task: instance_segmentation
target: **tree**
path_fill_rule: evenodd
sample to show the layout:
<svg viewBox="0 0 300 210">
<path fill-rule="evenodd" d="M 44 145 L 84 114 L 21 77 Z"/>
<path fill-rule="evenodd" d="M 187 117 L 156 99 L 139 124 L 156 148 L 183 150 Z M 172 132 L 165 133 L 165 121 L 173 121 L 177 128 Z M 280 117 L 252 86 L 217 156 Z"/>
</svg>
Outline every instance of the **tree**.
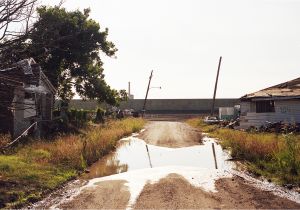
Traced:
<svg viewBox="0 0 300 210">
<path fill-rule="evenodd" d="M 31 18 L 34 12 L 36 6 L 37 0 L 1 0 L 0 3 L 0 63 L 1 67 L 8 65 L 12 62 L 14 62 L 14 58 L 13 58 L 16 53 L 19 54 L 23 50 L 22 43 L 27 39 L 31 29 L 32 29 L 30 24 Z"/>
<path fill-rule="evenodd" d="M 30 43 L 27 48 L 31 56 L 39 63 L 51 82 L 58 90 L 59 97 L 64 100 L 69 100 L 74 96 L 73 89 L 83 98 L 96 99 L 102 102 L 104 101 L 111 104 L 115 104 L 117 95 L 104 80 L 103 65 L 99 53 L 101 52 L 110 57 L 114 56 L 117 50 L 114 44 L 107 40 L 108 32 L 107 27 L 104 31 L 100 31 L 100 25 L 95 21 L 89 18 L 90 9 L 85 9 L 83 13 L 78 10 L 69 12 L 63 8 L 57 7 L 46 7 L 44 6 L 37 9 L 39 16 L 37 22 L 33 26 L 33 30 L 30 35 Z"/>
<path fill-rule="evenodd" d="M 128 99 L 128 94 L 125 89 L 123 89 L 119 91 L 119 95 L 120 101 L 127 101 Z"/>
<path fill-rule="evenodd" d="M 29 33 L 29 22 L 34 10 L 37 0 L 2 0 L 0 3 L 0 39 L 1 43 L 0 46 L 8 45 L 9 44 L 13 41 Z M 15 30 L 17 29 L 12 29 L 18 24 L 22 24 L 24 27 L 19 31 Z"/>
</svg>

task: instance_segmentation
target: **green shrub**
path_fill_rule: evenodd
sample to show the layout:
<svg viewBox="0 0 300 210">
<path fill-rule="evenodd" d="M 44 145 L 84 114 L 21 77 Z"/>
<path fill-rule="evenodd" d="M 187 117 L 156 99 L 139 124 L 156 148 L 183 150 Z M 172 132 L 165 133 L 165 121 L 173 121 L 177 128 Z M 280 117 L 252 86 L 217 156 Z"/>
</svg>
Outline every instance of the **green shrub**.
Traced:
<svg viewBox="0 0 300 210">
<path fill-rule="evenodd" d="M 78 127 L 83 127 L 87 122 L 91 120 L 91 112 L 93 115 L 94 111 L 79 109 L 81 110 L 74 109 L 70 109 L 68 112 L 68 116 L 70 123 Z"/>
<path fill-rule="evenodd" d="M 285 139 L 284 145 L 282 150 L 275 154 L 275 157 L 277 161 L 279 167 L 283 174 L 286 173 L 290 173 L 293 175 L 297 175 L 299 174 L 300 166 L 300 144 L 299 139 L 298 139 L 293 135 L 286 135 L 284 139 Z"/>
<path fill-rule="evenodd" d="M 101 108 L 97 108 L 96 115 L 95 119 L 94 120 L 95 123 L 104 123 L 105 110 Z"/>
</svg>

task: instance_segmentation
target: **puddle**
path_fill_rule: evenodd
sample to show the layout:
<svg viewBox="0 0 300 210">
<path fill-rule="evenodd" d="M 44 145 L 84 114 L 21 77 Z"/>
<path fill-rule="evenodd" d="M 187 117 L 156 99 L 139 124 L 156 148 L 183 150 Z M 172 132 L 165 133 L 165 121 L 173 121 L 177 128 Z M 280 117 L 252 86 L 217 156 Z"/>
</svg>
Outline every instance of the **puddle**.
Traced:
<svg viewBox="0 0 300 210">
<path fill-rule="evenodd" d="M 149 168 L 131 171 L 127 173 L 123 173 L 99 178 L 95 178 L 90 181 L 87 185 L 82 188 L 82 190 L 86 188 L 96 187 L 98 183 L 103 181 L 120 180 L 125 180 L 126 182 L 125 186 L 127 186 L 129 191 L 131 195 L 126 209 L 131 209 L 132 205 L 136 202 L 136 200 L 146 184 L 147 183 L 152 184 L 167 176 L 168 174 L 175 173 L 184 177 L 191 184 L 196 187 L 199 187 L 208 192 L 217 192 L 215 188 L 215 180 L 222 178 L 228 177 L 232 177 L 231 173 L 221 169 L 217 170 L 213 170 L 205 168 L 194 167 L 178 166 L 168 166 L 162 167 Z M 72 200 L 72 198 L 69 199 Z"/>
<path fill-rule="evenodd" d="M 84 179 L 89 179 L 111 175 L 133 170 L 168 166 L 177 166 L 196 167 L 210 169 L 215 169 L 215 165 L 212 148 L 212 143 L 214 143 L 216 154 L 218 169 L 230 170 L 233 166 L 232 162 L 226 160 L 230 158 L 227 153 L 222 150 L 221 146 L 217 144 L 213 139 L 206 137 L 203 138 L 203 144 L 189 147 L 179 148 L 169 148 L 152 145 L 148 145 L 142 140 L 133 136 L 120 140 L 118 148 L 115 152 L 108 155 L 104 158 L 93 164 L 89 169 L 90 172 L 83 176 Z M 146 145 L 148 146 L 149 156 L 148 155 Z"/>
<path fill-rule="evenodd" d="M 132 136 L 119 140 L 117 150 L 109 154 L 92 165 L 89 169 L 89 173 L 83 174 L 79 179 L 69 183 L 61 189 L 51 194 L 45 199 L 32 206 L 34 208 L 57 208 L 61 202 L 67 202 L 80 193 L 84 188 L 89 187 L 96 186 L 97 182 L 108 180 L 126 180 L 131 194 L 129 205 L 133 204 L 138 195 L 143 188 L 146 182 L 155 182 L 171 173 L 176 173 L 182 175 L 192 184 L 208 191 L 214 191 L 214 183 L 215 179 L 227 176 L 232 176 L 227 171 L 231 169 L 234 164 L 230 161 L 226 161 L 230 156 L 222 150 L 221 146 L 217 144 L 215 140 L 207 137 L 203 137 L 203 144 L 189 147 L 179 148 L 169 148 L 152 145 L 148 145 L 141 139 L 137 138 L 138 134 L 133 134 Z M 216 157 L 219 170 L 215 170 L 215 165 L 212 147 L 212 143 L 214 143 L 216 153 Z M 148 146 L 149 156 L 148 155 L 146 145 Z"/>
<path fill-rule="evenodd" d="M 227 161 L 230 157 L 227 153 L 223 151 L 220 145 L 219 146 L 213 138 L 203 137 L 203 144 L 189 147 L 177 148 L 169 148 L 146 144 L 144 140 L 138 138 L 134 135 L 120 140 L 118 148 L 115 152 L 108 155 L 91 166 L 89 173 L 84 175 L 83 178 L 90 180 L 88 185 L 83 187 L 96 187 L 98 182 L 109 180 L 125 180 L 131 195 L 128 205 L 129 208 L 135 201 L 147 182 L 153 183 L 166 176 L 171 173 L 175 173 L 181 175 L 187 179 L 190 183 L 207 191 L 215 192 L 214 184 L 215 180 L 224 177 L 231 177 L 230 170 L 234 167 L 234 163 Z M 215 165 L 212 146 L 214 142 L 218 170 L 215 170 Z"/>
<path fill-rule="evenodd" d="M 65 187 L 56 193 L 51 194 L 48 198 L 38 204 L 33 206 L 33 208 L 57 208 L 63 202 L 67 202 L 71 200 L 85 188 L 97 186 L 97 183 L 108 180 L 125 180 L 128 188 L 131 194 L 130 200 L 128 204 L 128 209 L 132 205 L 147 182 L 153 183 L 166 176 L 171 173 L 175 173 L 183 176 L 193 185 L 207 191 L 215 192 L 214 183 L 216 179 L 227 177 L 234 175 L 242 177 L 256 187 L 266 191 L 270 191 L 282 197 L 299 202 L 300 195 L 284 189 L 272 184 L 259 181 L 244 173 L 235 170 L 236 166 L 233 161 L 228 161 L 230 157 L 227 152 L 222 150 L 221 146 L 213 139 L 208 137 L 203 137 L 203 144 L 189 147 L 179 148 L 169 148 L 152 145 L 148 145 L 141 139 L 137 138 L 138 133 L 131 136 L 120 140 L 116 151 L 111 153 L 92 165 L 89 169 L 89 173 L 84 174 L 77 180 L 70 183 Z M 214 143 L 218 170 L 215 169 L 215 165 L 212 147 L 212 143 Z M 149 152 L 147 154 L 147 146 Z"/>
</svg>

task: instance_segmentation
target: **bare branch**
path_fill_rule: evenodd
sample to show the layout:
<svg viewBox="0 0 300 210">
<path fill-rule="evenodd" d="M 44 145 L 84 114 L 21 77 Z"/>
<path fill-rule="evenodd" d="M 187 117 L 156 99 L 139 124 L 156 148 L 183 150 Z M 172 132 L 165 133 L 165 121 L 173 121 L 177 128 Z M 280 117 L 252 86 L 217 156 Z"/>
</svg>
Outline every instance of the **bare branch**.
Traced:
<svg viewBox="0 0 300 210">
<path fill-rule="evenodd" d="M 66 1 L 67 0 L 60 0 L 59 4 L 58 5 L 59 9 Z"/>
<path fill-rule="evenodd" d="M 10 42 L 14 39 L 15 39 L 19 36 L 25 36 L 29 31 L 29 27 L 30 20 L 34 12 L 37 1 L 38 0 L 1 0 L 0 5 L 0 45 L 8 45 L 4 43 L 6 42 Z M 17 29 L 19 23 L 22 27 L 23 26 L 19 32 Z"/>
<path fill-rule="evenodd" d="M 0 39 L 1 40 L 2 40 L 7 32 L 8 26 L 8 24 L 2 26 L 5 27 L 4 31 Z M 2 27 L 1 28 L 2 30 Z"/>
</svg>

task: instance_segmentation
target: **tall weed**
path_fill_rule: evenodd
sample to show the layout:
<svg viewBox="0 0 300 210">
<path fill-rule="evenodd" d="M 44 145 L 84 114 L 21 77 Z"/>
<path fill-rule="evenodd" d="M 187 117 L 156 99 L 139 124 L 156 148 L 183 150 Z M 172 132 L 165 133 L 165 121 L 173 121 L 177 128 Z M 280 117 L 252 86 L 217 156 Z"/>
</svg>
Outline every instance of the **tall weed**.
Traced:
<svg viewBox="0 0 300 210">
<path fill-rule="evenodd" d="M 256 134 L 233 130 L 225 129 L 220 129 L 215 131 L 212 135 L 221 139 L 221 145 L 231 151 L 232 156 L 248 161 L 252 163 L 251 171 L 260 174 L 264 175 L 282 183 L 298 183 L 300 180 L 300 136 L 289 134 L 291 135 L 280 135 L 265 133 L 258 133 Z"/>
<path fill-rule="evenodd" d="M 17 183 L 4 188 L 0 185 L 0 192 L 5 192 L 2 196 L 5 202 L 24 203 L 29 199 L 32 199 L 32 194 L 40 194 L 46 189 L 53 189 L 62 183 L 77 175 L 77 171 L 81 171 L 94 162 L 115 148 L 117 141 L 124 136 L 128 135 L 141 129 L 145 123 L 143 119 L 134 119 L 129 118 L 116 121 L 111 121 L 103 125 L 91 126 L 85 129 L 81 135 L 68 135 L 60 136 L 52 141 L 43 140 L 37 141 L 33 141 L 29 144 L 17 150 L 15 154 L 5 155 L 0 155 L 0 183 L 4 180 L 9 181 L 13 183 Z M 11 199 L 10 194 L 15 191 L 25 192 L 19 196 L 15 196 L 17 200 Z M 9 207 L 14 207 L 14 204 Z"/>
<path fill-rule="evenodd" d="M 300 139 L 297 139 L 296 136 L 292 135 L 286 135 L 284 139 L 285 140 L 281 150 L 277 153 L 275 155 L 276 161 L 277 159 L 278 166 L 283 174 L 287 173 L 291 173 L 293 175 L 297 175 L 299 174 L 300 166 Z"/>
<path fill-rule="evenodd" d="M 300 183 L 300 135 L 291 134 L 287 135 L 267 133 L 251 133 L 243 131 L 228 129 L 213 127 L 209 127 L 203 123 L 202 119 L 193 119 L 188 121 L 188 123 L 195 127 L 199 128 L 203 131 L 210 131 L 209 135 L 220 139 L 220 143 L 222 146 L 230 151 L 232 156 L 246 161 L 250 164 L 247 164 L 249 170 L 257 174 L 261 174 L 281 183 Z"/>
</svg>

